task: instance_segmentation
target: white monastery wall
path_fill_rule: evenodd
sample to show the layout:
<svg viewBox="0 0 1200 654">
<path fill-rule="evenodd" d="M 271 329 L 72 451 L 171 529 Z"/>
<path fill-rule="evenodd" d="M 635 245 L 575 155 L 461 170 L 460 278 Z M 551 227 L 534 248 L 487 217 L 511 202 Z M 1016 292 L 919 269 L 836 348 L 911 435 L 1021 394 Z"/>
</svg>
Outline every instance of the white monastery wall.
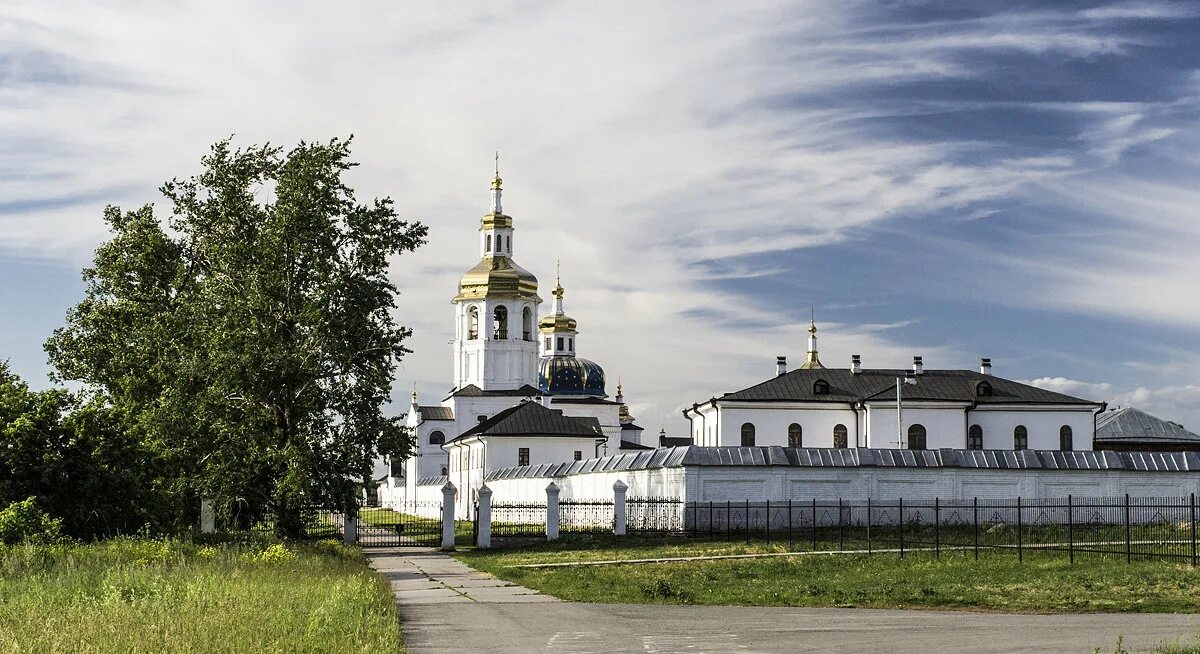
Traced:
<svg viewBox="0 0 1200 654">
<path fill-rule="evenodd" d="M 1073 433 L 1073 450 L 1091 450 L 1094 427 L 1094 413 L 1089 410 L 1050 410 L 1040 411 L 1025 409 L 1019 411 L 985 408 L 977 408 L 969 412 L 969 424 L 979 424 L 984 431 L 984 449 L 1013 449 L 1014 442 L 1013 437 L 1015 426 L 1024 425 L 1028 431 L 1028 449 L 1059 449 L 1059 430 L 1064 425 L 1070 426 Z M 965 447 L 961 443 L 953 447 Z"/>
<path fill-rule="evenodd" d="M 719 442 L 714 445 L 727 446 L 741 446 L 741 427 L 745 422 L 755 425 L 755 446 L 788 446 L 788 426 L 794 422 L 802 427 L 802 447 L 834 447 L 833 431 L 837 424 L 846 425 L 849 446 L 854 448 L 858 426 L 855 412 L 844 405 L 813 404 L 805 405 L 779 405 L 772 402 L 747 406 L 736 406 L 724 405 L 717 411 L 719 426 Z"/>
</svg>

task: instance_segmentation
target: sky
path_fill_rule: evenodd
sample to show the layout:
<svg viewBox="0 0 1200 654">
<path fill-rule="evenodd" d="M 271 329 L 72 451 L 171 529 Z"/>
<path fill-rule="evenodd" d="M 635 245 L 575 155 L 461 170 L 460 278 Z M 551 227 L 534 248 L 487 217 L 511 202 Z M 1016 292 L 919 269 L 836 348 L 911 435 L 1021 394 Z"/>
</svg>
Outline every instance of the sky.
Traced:
<svg viewBox="0 0 1200 654">
<path fill-rule="evenodd" d="M 1200 429 L 1200 2 L 603 2 L 106 2 L 0 1 L 0 356 L 37 388 L 50 385 L 42 343 L 83 293 L 79 272 L 105 237 L 104 205 L 167 207 L 157 190 L 164 180 L 196 174 L 209 145 L 232 134 L 236 145 L 289 144 L 353 134 L 356 167 L 348 180 L 362 200 L 389 195 L 401 215 L 429 225 L 429 243 L 393 264 L 399 320 L 415 330 L 392 393 L 400 413 L 414 384 L 424 405 L 440 402 L 452 383 L 453 296 L 459 276 L 479 260 L 476 229 L 488 206 L 494 151 L 500 151 L 505 211 L 515 219 L 514 259 L 538 276 L 547 299 L 560 258 L 567 312 L 579 321 L 578 353 L 605 366 L 611 395 L 619 381 L 641 426 L 683 436 L 682 407 L 770 378 L 777 354 L 802 362 L 810 310 L 816 314 L 823 362 L 841 368 L 858 352 L 866 367 L 905 367 L 919 354 L 929 368 L 976 368 L 980 356 L 992 357 L 995 374 L 1114 405 L 1134 406 Z"/>
</svg>

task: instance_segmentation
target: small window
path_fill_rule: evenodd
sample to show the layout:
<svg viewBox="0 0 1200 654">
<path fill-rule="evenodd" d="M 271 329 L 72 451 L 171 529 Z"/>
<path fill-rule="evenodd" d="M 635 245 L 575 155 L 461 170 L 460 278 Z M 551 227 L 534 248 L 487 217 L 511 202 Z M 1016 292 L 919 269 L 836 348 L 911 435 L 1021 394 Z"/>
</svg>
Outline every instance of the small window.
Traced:
<svg viewBox="0 0 1200 654">
<path fill-rule="evenodd" d="M 479 312 L 477 307 L 471 307 L 468 313 L 468 340 L 474 340 L 478 339 L 479 329 Z"/>
<path fill-rule="evenodd" d="M 568 347 L 567 345 L 568 350 L 572 350 L 574 349 L 573 342 L 573 337 L 569 337 L 568 340 Z"/>
<path fill-rule="evenodd" d="M 969 428 L 967 436 L 967 449 L 978 450 L 983 449 L 983 431 L 981 426 L 977 424 L 973 424 Z"/>
<path fill-rule="evenodd" d="M 564 338 L 562 337 L 557 337 L 557 349 L 560 351 L 564 350 Z"/>
<path fill-rule="evenodd" d="M 913 424 L 908 429 L 908 449 L 913 450 L 923 450 L 927 449 L 927 430 L 920 424 Z"/>
<path fill-rule="evenodd" d="M 429 445 L 442 445 L 445 441 L 445 437 L 443 431 L 432 431 L 429 436 Z"/>
<path fill-rule="evenodd" d="M 828 395 L 830 392 L 830 387 L 828 382 L 822 379 L 816 380 L 813 385 L 813 395 Z"/>
<path fill-rule="evenodd" d="M 496 306 L 494 313 L 494 338 L 498 340 L 506 340 L 508 337 L 508 311 L 506 307 L 502 306 Z"/>
<path fill-rule="evenodd" d="M 484 422 L 488 419 L 488 415 L 479 415 L 477 418 L 477 424 L 480 424 Z"/>
<path fill-rule="evenodd" d="M 534 341 L 533 332 L 533 315 L 530 307 L 525 307 L 522 312 L 523 316 L 522 321 L 523 341 Z"/>
<path fill-rule="evenodd" d="M 442 476 L 446 476 L 448 475 L 448 471 L 447 467 L 443 466 L 441 468 L 441 474 Z"/>
<path fill-rule="evenodd" d="M 519 448 L 518 453 L 518 466 L 528 466 L 530 463 L 530 457 L 529 448 Z"/>
<path fill-rule="evenodd" d="M 838 424 L 834 427 L 833 434 L 834 448 L 848 448 L 848 428 L 843 424 Z"/>
<path fill-rule="evenodd" d="M 788 428 L 788 447 L 793 448 L 798 448 L 803 447 L 802 442 L 802 429 L 800 425 L 796 423 L 791 423 Z"/>
<path fill-rule="evenodd" d="M 552 348 L 552 341 L 550 337 L 546 337 L 544 340 L 544 349 L 549 352 Z"/>
<path fill-rule="evenodd" d="M 575 452 L 574 450 L 574 460 L 577 461 L 581 461 L 582 459 L 582 451 L 580 451 L 576 450 Z"/>
<path fill-rule="evenodd" d="M 509 235 L 505 237 L 506 248 L 505 248 L 507 252 L 511 254 L 511 235 Z"/>
<path fill-rule="evenodd" d="M 1028 449 L 1028 433 L 1027 428 L 1023 425 L 1018 425 L 1014 430 L 1014 450 L 1023 450 Z"/>
<path fill-rule="evenodd" d="M 403 461 L 398 459 L 392 458 L 390 461 L 390 466 L 389 475 L 392 477 L 403 477 Z"/>
<path fill-rule="evenodd" d="M 485 236 L 485 252 L 492 252 L 492 236 L 489 234 Z"/>
<path fill-rule="evenodd" d="M 740 435 L 741 437 L 741 446 L 746 447 L 751 447 L 755 445 L 755 426 L 751 423 L 744 423 L 741 427 Z"/>
<path fill-rule="evenodd" d="M 982 397 L 989 397 L 993 395 L 993 388 L 989 381 L 981 381 L 976 386 L 976 395 Z"/>
<path fill-rule="evenodd" d="M 1063 425 L 1060 429 L 1060 450 L 1065 451 L 1069 451 L 1073 450 L 1073 431 L 1069 425 Z"/>
</svg>

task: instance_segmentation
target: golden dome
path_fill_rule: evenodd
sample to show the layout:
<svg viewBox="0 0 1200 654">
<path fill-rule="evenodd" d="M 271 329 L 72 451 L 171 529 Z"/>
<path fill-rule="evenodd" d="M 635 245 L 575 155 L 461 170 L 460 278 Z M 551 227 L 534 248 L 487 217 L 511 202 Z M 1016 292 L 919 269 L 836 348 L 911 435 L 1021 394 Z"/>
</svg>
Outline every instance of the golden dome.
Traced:
<svg viewBox="0 0 1200 654">
<path fill-rule="evenodd" d="M 576 331 L 577 327 L 577 321 L 565 315 L 550 315 L 543 318 L 539 321 L 539 331 L 546 333 L 565 331 Z"/>
<path fill-rule="evenodd" d="M 537 303 L 543 300 L 537 295 L 538 283 L 534 275 L 513 262 L 510 257 L 499 257 L 487 256 L 462 276 L 459 287 L 459 291 L 452 302 L 490 298 L 520 299 Z"/>
</svg>

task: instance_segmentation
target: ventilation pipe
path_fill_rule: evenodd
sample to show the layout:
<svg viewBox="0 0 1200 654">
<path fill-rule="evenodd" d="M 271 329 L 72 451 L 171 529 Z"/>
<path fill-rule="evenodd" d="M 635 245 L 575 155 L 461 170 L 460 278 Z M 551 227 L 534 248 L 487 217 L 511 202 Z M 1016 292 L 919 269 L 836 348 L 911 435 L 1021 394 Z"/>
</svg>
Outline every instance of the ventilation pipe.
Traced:
<svg viewBox="0 0 1200 654">
<path fill-rule="evenodd" d="M 853 354 L 851 358 L 851 365 L 850 369 L 853 374 L 857 375 L 862 373 L 861 362 L 861 356 L 858 354 Z"/>
<path fill-rule="evenodd" d="M 776 364 L 776 368 L 777 376 L 780 376 L 786 374 L 787 370 L 786 356 L 777 356 Z"/>
<path fill-rule="evenodd" d="M 991 375 L 991 358 L 981 358 L 980 363 L 980 373 L 984 375 Z"/>
<path fill-rule="evenodd" d="M 916 375 L 923 375 L 923 361 L 922 356 L 913 356 L 913 373 Z"/>
</svg>

